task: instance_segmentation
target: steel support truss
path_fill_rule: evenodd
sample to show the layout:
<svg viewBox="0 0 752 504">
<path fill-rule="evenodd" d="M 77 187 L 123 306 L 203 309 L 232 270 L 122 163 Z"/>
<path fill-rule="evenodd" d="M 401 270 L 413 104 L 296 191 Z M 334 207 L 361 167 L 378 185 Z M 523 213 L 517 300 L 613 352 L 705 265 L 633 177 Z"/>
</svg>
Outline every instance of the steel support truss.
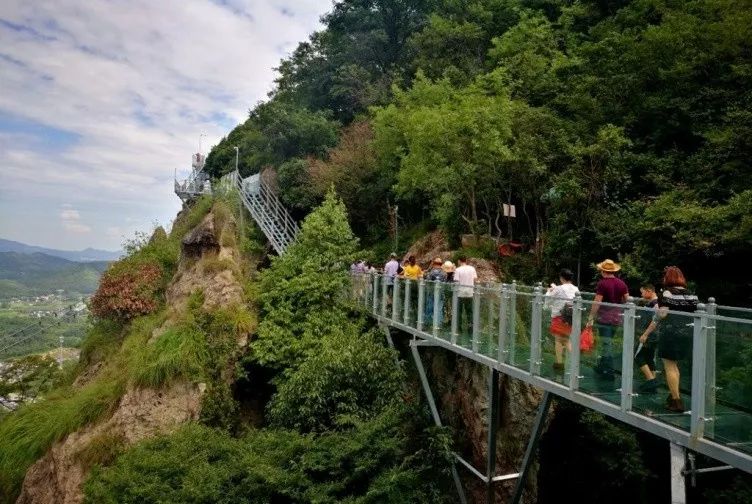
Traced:
<svg viewBox="0 0 752 504">
<path fill-rule="evenodd" d="M 545 420 L 551 404 L 551 393 L 545 391 L 533 425 L 530 438 L 523 458 L 519 472 L 502 475 L 496 475 L 496 450 L 500 400 L 499 385 L 500 371 L 489 366 L 487 426 L 488 430 L 487 441 L 486 468 L 484 473 L 479 470 L 457 453 L 453 453 L 454 457 L 451 470 L 460 501 L 463 504 L 467 502 L 463 486 L 457 470 L 457 462 L 484 483 L 486 490 L 486 503 L 491 504 L 495 499 L 495 483 L 510 480 L 516 480 L 516 484 L 513 503 L 518 504 L 521 499 L 526 479 L 535 456 L 536 449 L 545 424 Z M 443 426 L 423 364 L 419 351 L 420 346 L 435 346 L 431 342 L 415 338 L 410 341 L 410 348 L 435 425 L 439 427 Z M 387 336 L 387 340 L 393 349 L 394 345 L 388 326 L 383 327 Z"/>
</svg>

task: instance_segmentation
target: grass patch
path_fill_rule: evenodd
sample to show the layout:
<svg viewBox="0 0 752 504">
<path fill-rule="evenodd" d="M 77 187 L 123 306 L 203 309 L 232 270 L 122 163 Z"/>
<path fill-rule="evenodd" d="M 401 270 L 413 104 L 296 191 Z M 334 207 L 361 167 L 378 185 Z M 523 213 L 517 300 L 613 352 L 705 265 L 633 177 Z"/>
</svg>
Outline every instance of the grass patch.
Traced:
<svg viewBox="0 0 752 504">
<path fill-rule="evenodd" d="M 228 205 L 220 200 L 215 202 L 212 208 L 215 229 L 218 233 L 222 233 L 234 220 L 233 214 Z"/>
<path fill-rule="evenodd" d="M 81 345 L 81 351 L 79 359 L 79 367 L 83 368 L 88 367 L 95 363 L 103 361 L 109 356 L 116 352 L 120 345 L 122 338 L 118 336 L 123 330 L 122 326 L 117 322 L 104 320 L 99 320 L 91 327 Z"/>
<path fill-rule="evenodd" d="M 106 431 L 93 436 L 89 443 L 76 453 L 76 457 L 83 467 L 88 469 L 96 465 L 109 466 L 115 459 L 115 458 L 125 450 L 125 438 L 120 434 L 113 433 L 109 431 Z"/>
<path fill-rule="evenodd" d="M 77 390 L 66 388 L 48 396 L 46 400 L 24 406 L 14 413 L 5 417 L 0 425 L 0 439 L 4 440 L 0 446 L 0 501 L 12 502 L 20 489 L 21 483 L 28 467 L 41 457 L 53 443 L 61 439 L 69 433 L 97 420 L 114 409 L 124 390 L 123 383 L 115 380 L 99 380 Z"/>
<path fill-rule="evenodd" d="M 170 240 L 176 241 L 179 245 L 184 235 L 199 224 L 212 208 L 213 202 L 211 196 L 203 196 L 196 200 L 188 211 L 180 215 L 174 222 L 169 236 Z"/>
<path fill-rule="evenodd" d="M 177 326 L 170 328 L 156 339 L 152 344 L 142 346 L 141 350 L 134 357 L 129 366 L 131 371 L 130 376 L 136 385 L 144 387 L 157 387 L 178 377 L 189 379 L 201 379 L 207 360 L 206 339 L 199 327 L 193 327 L 189 324 L 182 323 Z"/>
<path fill-rule="evenodd" d="M 230 270 L 238 279 L 242 276 L 238 265 L 232 260 L 228 258 L 209 257 L 201 260 L 201 265 L 202 271 L 206 274 L 215 274 L 225 270 Z"/>
</svg>

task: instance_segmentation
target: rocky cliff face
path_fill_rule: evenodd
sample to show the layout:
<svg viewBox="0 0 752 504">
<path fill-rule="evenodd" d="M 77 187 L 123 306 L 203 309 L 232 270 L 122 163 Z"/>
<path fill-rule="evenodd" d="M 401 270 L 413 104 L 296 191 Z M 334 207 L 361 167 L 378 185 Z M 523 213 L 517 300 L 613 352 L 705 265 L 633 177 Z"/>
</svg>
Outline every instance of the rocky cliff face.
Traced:
<svg viewBox="0 0 752 504">
<path fill-rule="evenodd" d="M 458 450 L 466 460 L 473 464 L 480 472 L 485 473 L 487 454 L 488 420 L 489 397 L 488 392 L 489 368 L 441 349 L 427 349 L 421 351 L 440 414 L 457 433 Z M 542 394 L 538 389 L 502 374 L 499 381 L 500 394 L 496 454 L 496 474 L 500 475 L 518 472 Z M 486 503 L 485 485 L 465 468 L 458 465 L 469 502 Z M 531 503 L 536 502 L 537 463 L 529 473 L 523 502 Z M 516 480 L 495 484 L 497 503 L 510 502 Z"/>
<path fill-rule="evenodd" d="M 70 434 L 56 444 L 27 471 L 17 504 L 76 504 L 82 501 L 82 485 L 91 467 L 89 460 L 92 451 L 121 449 L 153 436 L 169 433 L 187 422 L 198 420 L 201 410 L 201 403 L 206 384 L 181 380 L 160 388 L 146 388 L 128 387 L 110 417 Z M 167 307 L 171 314 L 163 326 L 153 332 L 148 344 L 153 344 L 165 331 L 173 318 L 185 309 L 189 296 L 198 289 L 203 290 L 206 308 L 242 302 L 242 289 L 236 274 L 239 270 L 239 254 L 234 240 L 222 235 L 235 235 L 235 222 L 225 211 L 220 220 L 213 210 L 192 230 L 182 240 L 181 258 L 177 272 L 166 292 Z M 82 386 L 95 378 L 101 367 L 101 362 L 83 371 L 74 386 Z M 244 346 L 247 342 L 247 334 L 237 345 Z"/>
<path fill-rule="evenodd" d="M 86 460 L 86 453 L 94 444 L 109 443 L 121 446 L 128 446 L 147 438 L 170 432 L 184 423 L 198 418 L 203 390 L 203 385 L 181 382 L 164 389 L 130 389 L 122 398 L 113 415 L 105 421 L 71 434 L 56 444 L 38 461 L 27 472 L 17 504 L 70 504 L 82 502 L 81 486 L 90 468 Z M 113 447 L 97 447 L 97 449 L 109 449 Z"/>
<path fill-rule="evenodd" d="M 459 443 L 459 450 L 464 458 L 484 474 L 487 460 L 488 412 L 489 402 L 488 391 L 489 369 L 485 366 L 443 350 L 427 348 L 421 351 L 440 414 L 455 429 Z M 502 374 L 499 381 L 500 395 L 499 427 L 497 433 L 496 460 L 496 475 L 518 472 L 542 395 L 542 391 Z M 426 236 L 411 246 L 407 255 L 415 255 L 420 264 L 427 265 L 435 256 L 446 260 L 454 254 L 442 232 L 437 231 Z M 486 503 L 485 485 L 465 468 L 458 466 L 469 502 Z M 501 282 L 497 268 L 488 260 L 470 258 L 469 262 L 476 267 L 480 282 Z M 538 465 L 534 464 L 527 478 L 524 502 L 534 503 L 537 499 L 536 481 Z M 496 484 L 496 503 L 510 502 L 516 479 Z"/>
</svg>

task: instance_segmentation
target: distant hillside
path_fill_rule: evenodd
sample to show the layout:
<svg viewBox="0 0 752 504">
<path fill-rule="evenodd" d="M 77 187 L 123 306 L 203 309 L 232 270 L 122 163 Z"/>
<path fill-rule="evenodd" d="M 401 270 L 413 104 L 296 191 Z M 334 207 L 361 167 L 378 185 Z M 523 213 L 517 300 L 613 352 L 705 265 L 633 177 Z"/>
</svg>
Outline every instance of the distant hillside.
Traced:
<svg viewBox="0 0 752 504">
<path fill-rule="evenodd" d="M 0 252 L 0 297 L 25 296 L 49 293 L 61 288 L 69 293 L 89 294 L 96 289 L 101 274 L 106 268 L 109 262 L 103 261 L 76 262 L 42 253 Z"/>
<path fill-rule="evenodd" d="M 0 252 L 14 252 L 26 254 L 40 253 L 77 262 L 110 261 L 117 260 L 123 253 L 119 251 L 110 251 L 88 248 L 78 251 L 72 251 L 52 249 L 29 245 L 19 242 L 0 238 Z"/>
</svg>

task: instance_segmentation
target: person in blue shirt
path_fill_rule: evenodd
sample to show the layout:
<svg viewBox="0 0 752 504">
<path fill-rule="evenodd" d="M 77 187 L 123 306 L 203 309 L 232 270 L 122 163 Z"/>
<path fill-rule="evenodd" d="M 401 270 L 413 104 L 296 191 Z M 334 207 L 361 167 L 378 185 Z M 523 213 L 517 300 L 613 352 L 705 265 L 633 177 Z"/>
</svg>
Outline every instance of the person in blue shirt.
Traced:
<svg viewBox="0 0 752 504">
<path fill-rule="evenodd" d="M 434 295 L 436 282 L 446 282 L 447 276 L 442 267 L 443 263 L 441 257 L 437 257 L 433 259 L 430 269 L 426 272 L 425 277 L 427 281 L 425 292 L 425 300 L 424 323 L 429 326 L 433 326 L 433 321 L 434 307 L 439 311 L 438 318 L 439 325 L 443 324 L 443 286 L 439 286 L 438 295 L 438 299 L 435 303 Z"/>
</svg>

